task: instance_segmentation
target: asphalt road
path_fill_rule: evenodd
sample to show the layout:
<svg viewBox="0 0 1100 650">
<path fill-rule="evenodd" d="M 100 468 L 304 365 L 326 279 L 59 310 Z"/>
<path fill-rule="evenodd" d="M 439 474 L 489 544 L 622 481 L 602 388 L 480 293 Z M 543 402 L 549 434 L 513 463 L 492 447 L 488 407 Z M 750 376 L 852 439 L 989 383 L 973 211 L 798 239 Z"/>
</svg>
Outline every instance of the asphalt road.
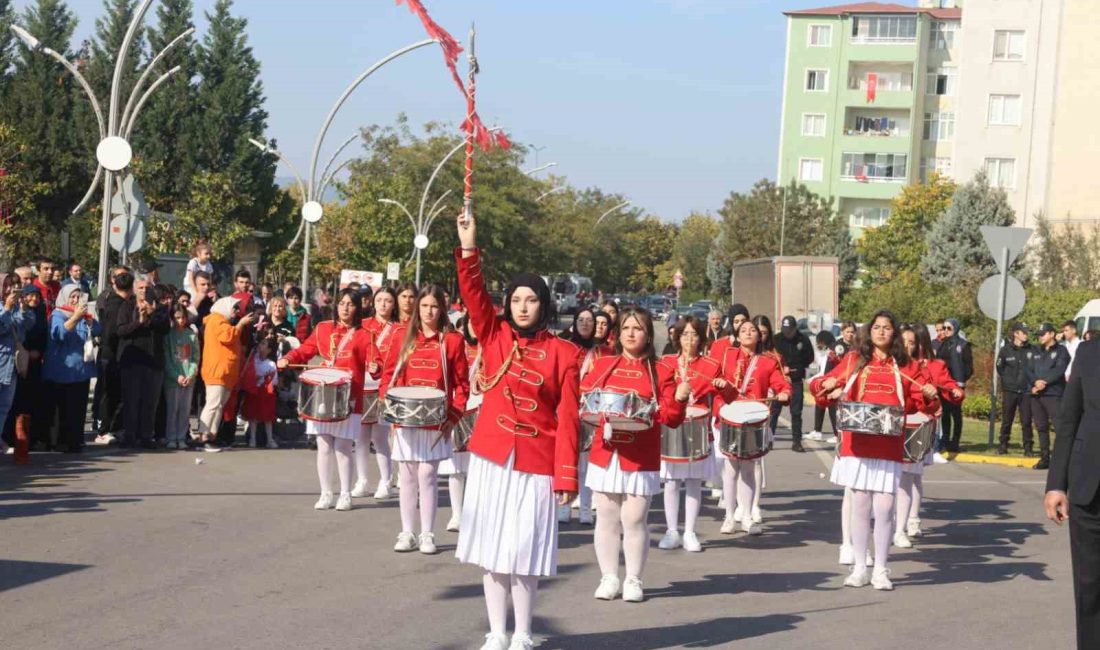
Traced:
<svg viewBox="0 0 1100 650">
<path fill-rule="evenodd" d="M 486 630 L 479 571 L 452 558 L 457 535 L 441 531 L 450 514 L 443 488 L 437 536 L 440 555 L 396 554 L 391 549 L 398 526 L 397 502 L 359 499 L 351 512 L 317 511 L 314 457 L 308 450 L 237 450 L 217 455 L 182 452 L 131 454 L 102 449 L 78 457 L 38 454 L 29 468 L 0 465 L 0 639 L 6 648 L 372 648 L 478 648 Z M 598 602 L 591 597 L 599 578 L 588 528 L 572 523 L 560 532 L 560 575 L 542 582 L 534 630 L 544 649 L 720 647 L 796 648 L 1072 647 L 1073 606 L 1067 532 L 1042 520 L 1042 473 L 994 466 L 936 465 L 926 474 L 925 535 L 912 550 L 895 550 L 891 563 L 896 590 L 890 593 L 841 587 L 845 572 L 836 562 L 841 492 L 826 480 L 831 452 L 794 454 L 782 437 L 768 461 L 768 487 L 763 500 L 765 534 L 759 537 L 719 535 L 721 513 L 708 498 L 701 521 L 702 554 L 657 550 L 656 542 L 664 531 L 661 501 L 656 498 L 650 517 L 653 544 L 645 577 L 646 603 Z"/>
</svg>

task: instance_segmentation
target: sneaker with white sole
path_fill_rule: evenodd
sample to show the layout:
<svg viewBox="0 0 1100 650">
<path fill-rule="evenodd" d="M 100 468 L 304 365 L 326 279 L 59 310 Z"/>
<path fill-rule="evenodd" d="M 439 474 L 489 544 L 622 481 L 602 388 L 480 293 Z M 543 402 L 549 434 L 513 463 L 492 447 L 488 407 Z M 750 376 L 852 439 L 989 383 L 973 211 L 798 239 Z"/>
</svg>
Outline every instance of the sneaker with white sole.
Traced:
<svg viewBox="0 0 1100 650">
<path fill-rule="evenodd" d="M 534 642 L 532 638 L 529 634 L 515 634 L 512 638 L 507 650 L 530 650 L 534 648 Z"/>
<path fill-rule="evenodd" d="M 906 532 L 908 537 L 912 538 L 916 537 L 920 537 L 924 534 L 921 528 L 921 520 L 917 518 L 912 518 L 907 521 Z"/>
<path fill-rule="evenodd" d="M 391 497 L 391 492 L 389 487 L 387 483 L 380 483 L 377 488 L 373 496 L 376 499 L 386 499 Z"/>
<path fill-rule="evenodd" d="M 749 519 L 745 519 L 741 524 L 742 530 L 750 535 L 756 536 L 762 534 L 762 529 L 761 525 Z"/>
<path fill-rule="evenodd" d="M 852 546 L 847 544 L 840 545 L 838 564 L 845 565 L 854 565 L 854 552 Z"/>
<path fill-rule="evenodd" d="M 951 462 L 939 452 L 935 452 L 933 455 L 933 460 L 934 464 L 945 464 Z"/>
<path fill-rule="evenodd" d="M 683 534 L 682 539 L 682 546 L 685 551 L 690 552 L 698 552 L 702 551 L 702 546 L 695 532 L 689 531 Z"/>
<path fill-rule="evenodd" d="M 332 492 L 322 492 L 318 501 L 314 504 L 314 509 L 319 510 L 326 510 L 332 508 L 335 503 L 335 498 Z"/>
<path fill-rule="evenodd" d="M 620 580 L 616 574 L 604 574 L 601 578 L 600 582 L 594 595 L 595 599 L 606 600 L 614 600 L 621 592 L 621 584 Z"/>
<path fill-rule="evenodd" d="M 724 520 L 722 525 L 720 529 L 720 534 L 733 534 L 736 530 L 736 519 L 732 517 L 727 516 Z"/>
<path fill-rule="evenodd" d="M 682 542 L 680 534 L 676 529 L 669 529 L 660 541 L 658 545 L 660 549 L 667 550 L 671 550 L 681 547 Z"/>
<path fill-rule="evenodd" d="M 762 523 L 762 513 L 759 506 L 753 506 L 751 513 L 751 517 L 752 521 L 758 524 Z"/>
<path fill-rule="evenodd" d="M 459 532 L 460 526 L 460 518 L 457 513 L 452 515 L 446 525 L 446 530 L 449 532 Z"/>
<path fill-rule="evenodd" d="M 350 495 L 355 498 L 362 498 L 369 495 L 369 488 L 366 480 L 360 480 L 355 483 Z"/>
<path fill-rule="evenodd" d="M 340 511 L 350 511 L 352 507 L 351 493 L 340 493 L 335 506 L 335 510 Z"/>
<path fill-rule="evenodd" d="M 209 453 L 220 453 L 224 449 L 212 443 L 208 442 L 203 446 L 203 451 Z"/>
<path fill-rule="evenodd" d="M 594 518 L 591 510 L 581 509 L 579 513 L 579 523 L 583 525 L 588 525 L 590 526 L 594 524 Z"/>
<path fill-rule="evenodd" d="M 569 523 L 571 519 L 571 508 L 568 504 L 564 506 L 557 506 L 557 519 L 559 523 Z"/>
<path fill-rule="evenodd" d="M 493 633 L 485 634 L 485 643 L 481 646 L 481 650 L 508 650 L 509 645 L 507 637 L 504 635 L 498 635 Z"/>
<path fill-rule="evenodd" d="M 403 531 L 398 534 L 396 543 L 393 548 L 397 552 L 410 552 L 417 549 L 416 537 L 413 533 Z"/>
<path fill-rule="evenodd" d="M 627 576 L 622 587 L 622 598 L 624 602 L 641 603 L 644 599 L 643 584 L 641 579 L 635 576 Z"/>
<path fill-rule="evenodd" d="M 437 548 L 434 542 L 434 534 L 429 532 L 422 532 L 419 536 L 419 550 L 421 554 L 432 555 L 437 553 Z"/>
<path fill-rule="evenodd" d="M 819 431 L 814 430 L 809 433 L 805 436 L 808 439 L 816 441 L 823 441 L 823 434 Z"/>
<path fill-rule="evenodd" d="M 830 445 L 835 445 L 838 443 L 838 439 L 836 435 L 832 435 L 825 439 L 825 443 L 829 444 Z"/>
<path fill-rule="evenodd" d="M 870 581 L 873 589 L 886 591 L 893 590 L 893 585 L 889 578 L 890 573 L 890 569 L 886 568 L 879 568 L 875 567 Z"/>
<path fill-rule="evenodd" d="M 844 582 L 844 586 L 860 588 L 870 583 L 870 572 L 865 565 L 864 567 L 854 567 Z"/>
<path fill-rule="evenodd" d="M 733 518 L 737 521 L 741 521 L 744 517 L 743 509 L 740 504 L 734 508 Z"/>
<path fill-rule="evenodd" d="M 908 549 L 913 547 L 911 540 L 906 535 L 904 531 L 898 529 L 893 538 L 893 542 L 894 546 L 904 549 Z"/>
</svg>

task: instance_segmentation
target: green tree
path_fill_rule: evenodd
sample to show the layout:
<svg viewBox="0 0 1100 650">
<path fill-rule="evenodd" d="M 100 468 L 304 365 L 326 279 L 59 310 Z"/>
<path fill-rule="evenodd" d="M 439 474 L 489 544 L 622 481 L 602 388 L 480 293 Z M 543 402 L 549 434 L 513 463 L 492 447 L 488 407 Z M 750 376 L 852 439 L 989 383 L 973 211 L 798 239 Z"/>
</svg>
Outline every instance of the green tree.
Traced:
<svg viewBox="0 0 1100 650">
<path fill-rule="evenodd" d="M 958 187 L 950 205 L 943 217 L 934 224 L 926 237 L 927 253 L 921 261 L 921 274 L 927 281 L 950 286 L 974 286 L 996 271 L 996 265 L 980 232 L 980 226 L 1010 226 L 1014 221 L 1014 214 L 1003 189 L 991 187 L 984 169 L 978 172 L 973 180 Z"/>
<path fill-rule="evenodd" d="M 92 39 L 78 52 L 78 63 L 104 111 L 108 110 L 116 59 L 136 10 L 137 0 L 102 0 L 103 15 L 96 19 Z M 80 150 L 89 153 L 94 152 L 99 139 L 94 112 L 81 91 L 77 90 L 78 94 L 75 109 L 79 126 Z M 137 77 L 137 67 L 143 56 L 144 40 L 140 31 L 134 39 L 127 54 L 120 82 L 120 106 L 125 106 Z"/>
<path fill-rule="evenodd" d="M 1057 228 L 1041 213 L 1036 216 L 1037 227 L 1031 254 L 1035 273 L 1034 278 L 1036 284 L 1048 290 L 1076 287 L 1100 289 L 1100 225 L 1087 230 L 1083 226 L 1069 223 Z"/>
<path fill-rule="evenodd" d="M 658 217 L 648 216 L 640 220 L 622 235 L 626 255 L 632 264 L 629 279 L 629 285 L 631 289 L 639 291 L 656 292 L 661 291 L 670 286 L 675 269 L 672 261 L 674 244 L 676 240 L 677 230 L 676 225 L 663 223 Z"/>
<path fill-rule="evenodd" d="M 882 226 L 868 230 L 857 246 L 864 272 L 864 284 L 869 286 L 889 281 L 905 270 L 919 269 L 920 262 L 927 250 L 926 238 L 933 225 L 947 210 L 956 189 L 955 183 L 949 178 L 933 172 L 926 183 L 916 183 L 907 187 L 893 200 L 889 220 Z"/>
<path fill-rule="evenodd" d="M 252 199 L 240 190 L 234 179 L 227 174 L 214 172 L 200 172 L 193 177 L 188 198 L 177 207 L 172 223 L 161 220 L 151 223 L 148 252 L 152 254 L 175 253 L 188 250 L 190 246 L 199 241 L 213 242 L 215 253 L 226 255 L 233 251 L 236 243 L 249 234 L 252 229 L 239 221 L 231 219 L 211 219 L 210 215 L 224 213 L 236 213 L 248 207 Z"/>
<path fill-rule="evenodd" d="M 0 103 L 4 100 L 5 94 L 10 78 L 10 69 L 14 61 L 13 52 L 13 46 L 14 36 L 10 30 L 10 26 L 14 20 L 14 13 L 12 9 L 10 0 L 0 0 Z"/>
<path fill-rule="evenodd" d="M 713 248 L 721 230 L 719 222 L 709 214 L 694 213 L 686 217 L 680 225 L 673 247 L 673 260 L 684 277 L 684 289 L 703 295 L 710 295 L 712 286 L 707 271 L 707 259 Z"/>
<path fill-rule="evenodd" d="M 11 269 L 13 265 L 41 252 L 41 243 L 49 230 L 49 225 L 41 213 L 35 209 L 35 199 L 47 190 L 47 185 L 34 181 L 28 174 L 25 163 L 29 150 L 28 146 L 18 138 L 13 128 L 0 121 L 0 170 L 4 170 L 0 177 L 0 269 Z"/>
</svg>

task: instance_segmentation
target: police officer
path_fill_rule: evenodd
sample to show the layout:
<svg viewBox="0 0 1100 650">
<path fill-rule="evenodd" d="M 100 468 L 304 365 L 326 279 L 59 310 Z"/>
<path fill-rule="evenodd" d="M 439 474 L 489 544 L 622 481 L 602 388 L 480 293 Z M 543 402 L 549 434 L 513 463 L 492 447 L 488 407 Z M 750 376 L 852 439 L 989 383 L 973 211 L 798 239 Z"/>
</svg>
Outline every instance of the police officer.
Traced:
<svg viewBox="0 0 1100 650">
<path fill-rule="evenodd" d="M 814 361 L 814 347 L 807 336 L 799 331 L 796 319 L 790 315 L 782 317 L 780 337 L 775 337 L 775 348 L 783 358 L 787 371 L 787 377 L 791 384 L 791 399 L 789 403 L 792 437 L 792 450 L 798 452 L 805 451 L 801 443 L 802 433 L 803 384 L 808 366 Z"/>
<path fill-rule="evenodd" d="M 1028 366 L 1028 379 L 1030 386 L 1032 414 L 1038 429 L 1040 445 L 1040 459 L 1033 469 L 1044 470 L 1049 469 L 1050 457 L 1050 426 L 1057 414 L 1058 403 L 1064 391 L 1066 370 L 1070 362 L 1070 355 L 1064 346 L 1058 345 L 1055 328 L 1049 323 L 1043 323 L 1038 329 L 1039 349 L 1035 351 Z"/>
<path fill-rule="evenodd" d="M 1028 379 L 1028 366 L 1036 349 L 1028 342 L 1029 330 L 1023 323 L 1016 323 L 1011 328 L 1009 338 L 1002 347 L 997 359 L 996 368 L 1003 386 L 1002 407 L 1002 425 L 1000 433 L 1000 443 L 996 453 L 1003 455 L 1007 453 L 1011 430 L 1017 409 L 1019 411 L 1023 434 L 1024 456 L 1034 457 L 1032 419 L 1030 396 L 1031 385 Z"/>
<path fill-rule="evenodd" d="M 954 319 L 944 319 L 944 338 L 937 352 L 937 357 L 945 362 L 951 376 L 960 388 L 964 388 L 966 383 L 973 374 L 972 346 L 961 336 L 959 322 Z M 943 432 L 942 437 L 944 448 L 948 451 L 958 452 L 962 429 L 962 415 L 961 404 L 952 404 L 948 401 L 944 401 L 941 422 Z"/>
</svg>

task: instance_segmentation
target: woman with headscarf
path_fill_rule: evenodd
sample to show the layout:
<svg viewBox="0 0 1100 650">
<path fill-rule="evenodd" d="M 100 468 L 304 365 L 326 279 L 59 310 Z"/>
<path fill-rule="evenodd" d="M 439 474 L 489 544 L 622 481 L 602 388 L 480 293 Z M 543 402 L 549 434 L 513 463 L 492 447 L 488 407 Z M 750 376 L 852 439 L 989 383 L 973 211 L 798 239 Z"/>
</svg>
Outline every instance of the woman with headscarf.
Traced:
<svg viewBox="0 0 1100 650">
<path fill-rule="evenodd" d="M 480 368 L 475 380 L 484 397 L 469 447 L 471 458 L 456 556 L 460 561 L 477 565 L 484 570 L 483 584 L 490 629 L 482 650 L 523 650 L 533 647 L 531 624 L 539 577 L 557 574 L 557 521 L 554 504 L 567 505 L 577 496 L 579 418 L 577 348 L 550 333 L 553 302 L 545 281 L 537 275 L 521 272 L 507 286 L 503 315 L 499 317 L 484 283 L 480 251 L 476 242 L 476 225 L 471 215 L 458 218 L 459 249 L 455 253 L 460 292 L 467 306 L 471 327 L 481 346 Z M 513 602 L 515 630 L 509 647 L 506 631 L 509 591 Z"/>
<path fill-rule="evenodd" d="M 53 384 L 55 401 L 60 413 L 58 442 L 65 445 L 67 453 L 79 453 L 83 448 L 84 415 L 86 411 L 90 381 L 96 372 L 95 356 L 90 354 L 89 342 L 101 333 L 100 323 L 89 313 L 87 305 L 88 296 L 82 292 L 80 284 L 69 284 L 61 288 L 51 318 L 44 370 L 45 379 Z"/>
<path fill-rule="evenodd" d="M 613 354 L 612 349 L 603 344 L 610 329 L 611 318 L 605 312 L 596 312 L 591 308 L 582 308 L 574 316 L 572 328 L 561 336 L 577 346 L 579 375 L 582 380 L 597 358 Z M 592 490 L 583 484 L 588 465 L 589 453 L 582 447 L 579 458 L 578 473 L 580 492 L 577 504 L 579 508 L 579 523 L 590 526 L 593 522 L 592 507 Z M 558 506 L 558 523 L 568 523 L 571 518 L 572 506 Z M 603 336 L 597 339 L 597 332 L 601 322 L 603 326 Z M 582 422 L 582 430 L 586 431 L 591 427 Z"/>
<path fill-rule="evenodd" d="M 20 293 L 18 276 L 0 273 L 0 427 L 7 419 L 13 402 L 19 379 L 16 360 L 17 350 L 21 347 L 25 333 L 34 323 L 36 318 L 33 310 L 27 309 Z M 20 442 L 23 447 L 23 453 L 17 455 L 17 461 L 26 457 L 26 447 L 29 443 L 29 432 L 25 432 L 24 438 Z M 0 439 L 0 450 L 6 451 L 7 445 Z"/>
<path fill-rule="evenodd" d="M 8 421 L 9 428 L 18 436 L 20 430 L 29 435 L 32 451 L 46 451 L 51 449 L 49 407 L 52 403 L 52 395 L 46 386 L 43 372 L 45 355 L 48 343 L 49 317 L 54 305 L 46 305 L 43 297 L 45 293 L 40 283 L 36 282 L 22 286 L 21 293 L 24 307 L 35 315 L 33 324 L 24 328 L 22 345 L 27 361 L 26 370 L 21 374 Z"/>
<path fill-rule="evenodd" d="M 239 379 L 243 353 L 242 342 L 249 334 L 253 318 L 251 309 L 238 318 L 240 311 L 239 299 L 227 297 L 217 300 L 204 320 L 204 334 L 201 361 L 201 374 L 205 387 L 206 401 L 199 418 L 199 430 L 206 452 L 218 452 L 222 449 L 214 443 L 222 420 L 222 412 Z"/>
</svg>

